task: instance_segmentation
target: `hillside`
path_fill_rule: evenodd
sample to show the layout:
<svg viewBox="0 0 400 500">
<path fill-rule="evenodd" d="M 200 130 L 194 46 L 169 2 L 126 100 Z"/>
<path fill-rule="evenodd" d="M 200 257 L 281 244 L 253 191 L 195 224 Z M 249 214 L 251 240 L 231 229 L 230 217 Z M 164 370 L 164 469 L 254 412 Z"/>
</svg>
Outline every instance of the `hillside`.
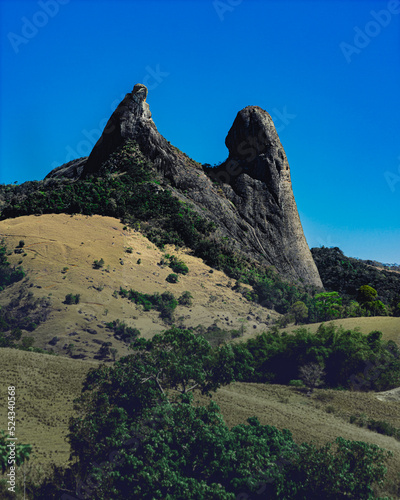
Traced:
<svg viewBox="0 0 400 500">
<path fill-rule="evenodd" d="M 8 248 L 12 251 L 20 240 L 24 241 L 23 253 L 14 253 L 8 257 L 11 264 L 16 265 L 21 261 L 27 274 L 26 279 L 9 287 L 0 294 L 0 305 L 6 305 L 30 290 L 34 298 L 46 298 L 50 300 L 50 315 L 32 333 L 24 332 L 35 337 L 35 347 L 50 349 L 57 353 L 67 355 L 65 347 L 73 342 L 75 346 L 73 354 L 93 358 L 103 342 L 111 342 L 121 356 L 128 353 L 128 345 L 114 337 L 113 333 L 105 328 L 106 323 L 117 319 L 139 330 L 145 338 L 166 329 L 168 325 L 157 311 L 144 311 L 142 307 L 114 294 L 122 287 L 149 294 L 171 292 L 178 298 L 183 292 L 188 291 L 193 295 L 193 303 L 191 307 L 178 305 L 174 314 L 176 323 L 187 328 L 202 325 L 207 328 L 214 324 L 223 329 L 244 329 L 256 332 L 264 331 L 279 315 L 275 312 L 247 300 L 234 287 L 235 281 L 229 279 L 222 271 L 213 270 L 188 251 L 170 246 L 161 251 L 139 232 L 126 228 L 116 219 L 108 217 L 75 215 L 25 216 L 0 222 L 0 238 L 4 237 Z M 187 275 L 179 274 L 179 283 L 168 283 L 165 278 L 173 272 L 171 268 L 160 263 L 166 253 L 177 256 L 187 264 L 189 271 Z M 67 294 L 80 295 L 80 304 L 68 305 L 64 303 Z M 94 269 L 93 262 L 104 258 L 104 268 Z M 132 253 L 125 252 L 132 247 Z"/>
<path fill-rule="evenodd" d="M 358 259 L 347 257 L 344 254 L 338 247 L 332 248 L 321 247 L 311 249 L 312 254 L 318 268 L 324 287 L 329 291 L 336 291 L 341 295 L 353 299 L 357 299 L 357 291 L 361 286 L 366 285 L 372 286 L 378 292 L 378 298 L 386 305 L 392 306 L 397 311 L 396 315 L 400 314 L 398 307 L 400 300 L 400 274 L 394 270 L 388 270 L 377 265 L 372 265 L 374 261 L 363 261 Z"/>
</svg>

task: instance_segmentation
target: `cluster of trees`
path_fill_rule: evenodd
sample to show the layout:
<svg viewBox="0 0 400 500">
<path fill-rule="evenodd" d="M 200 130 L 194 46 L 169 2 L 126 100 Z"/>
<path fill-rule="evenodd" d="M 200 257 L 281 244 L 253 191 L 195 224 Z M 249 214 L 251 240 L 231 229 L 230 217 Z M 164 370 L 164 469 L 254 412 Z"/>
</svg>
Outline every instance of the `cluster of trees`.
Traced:
<svg viewBox="0 0 400 500">
<path fill-rule="evenodd" d="M 135 339 L 140 336 L 140 331 L 136 328 L 127 326 L 124 322 L 118 319 L 111 322 L 106 323 L 106 327 L 114 332 L 116 338 L 123 341 L 127 343 L 131 343 Z"/>
<path fill-rule="evenodd" d="M 236 359 L 240 360 L 239 368 L 235 374 L 235 379 L 247 382 L 269 382 L 287 384 L 292 380 L 298 379 L 301 368 L 313 363 L 317 364 L 325 371 L 324 386 L 332 388 L 345 388 L 359 390 L 388 390 L 400 385 L 400 348 L 392 341 L 383 341 L 381 332 L 375 331 L 365 335 L 355 330 L 346 330 L 331 324 L 321 324 L 315 334 L 304 328 L 300 328 L 292 335 L 270 331 L 232 347 L 236 355 Z M 247 356 L 246 363 L 242 361 L 244 350 Z"/>
<path fill-rule="evenodd" d="M 330 499 L 349 498 L 365 499 L 374 498 L 373 485 L 383 482 L 386 471 L 385 463 L 391 454 L 374 445 L 337 438 L 335 442 L 319 447 L 308 443 L 296 444 L 289 431 L 262 424 L 254 417 L 230 430 L 225 423 L 217 405 L 212 401 L 207 407 L 194 404 L 193 392 L 198 391 L 209 395 L 219 387 L 234 380 L 235 353 L 229 345 L 212 348 L 204 338 L 184 330 L 172 329 L 149 340 L 137 339 L 132 345 L 133 353 L 111 366 L 102 366 L 88 374 L 81 397 L 75 403 L 76 417 L 71 419 L 69 438 L 72 452 L 70 469 L 56 471 L 35 492 L 36 498 L 59 498 L 63 492 L 93 499 L 193 499 L 206 498 L 224 500 L 242 498 Z"/>
<path fill-rule="evenodd" d="M 25 272 L 21 266 L 16 267 L 11 265 L 7 259 L 7 248 L 3 238 L 0 242 L 0 292 L 6 287 L 12 284 L 21 280 L 25 277 Z"/>
<path fill-rule="evenodd" d="M 328 321 L 340 318 L 350 317 L 371 316 L 383 316 L 388 315 L 390 311 L 378 297 L 377 291 L 369 285 L 363 285 L 358 290 L 356 296 L 357 300 L 347 300 L 340 296 L 338 292 L 324 292 L 316 294 L 313 296 L 307 296 L 302 300 L 298 300 L 291 305 L 288 312 L 280 321 L 281 326 L 285 326 L 291 322 L 295 322 L 295 324 L 310 323 Z"/>
<path fill-rule="evenodd" d="M 148 311 L 152 309 L 159 311 L 162 318 L 166 320 L 172 320 L 174 311 L 178 304 L 178 299 L 176 299 L 172 292 L 166 291 L 161 294 L 157 292 L 153 294 L 143 294 L 132 289 L 128 290 L 121 288 L 120 286 L 119 295 L 137 304 L 142 306 L 145 311 Z"/>
<path fill-rule="evenodd" d="M 29 349 L 38 352 L 43 352 L 40 348 L 32 348 L 34 341 L 33 337 L 22 336 L 24 330 L 31 332 L 35 330 L 40 322 L 46 321 L 49 311 L 50 302 L 47 297 L 41 298 L 34 298 L 33 293 L 28 291 L 24 286 L 20 291 L 8 304 L 0 307 L 0 347 L 4 347 L 15 348 L 25 350 Z M 25 273 L 22 267 L 11 266 L 7 259 L 7 248 L 3 239 L 0 243 L 0 293 L 8 286 L 16 282 L 20 281 L 25 277 Z M 21 248 L 25 245 L 21 239 L 18 247 Z"/>
</svg>

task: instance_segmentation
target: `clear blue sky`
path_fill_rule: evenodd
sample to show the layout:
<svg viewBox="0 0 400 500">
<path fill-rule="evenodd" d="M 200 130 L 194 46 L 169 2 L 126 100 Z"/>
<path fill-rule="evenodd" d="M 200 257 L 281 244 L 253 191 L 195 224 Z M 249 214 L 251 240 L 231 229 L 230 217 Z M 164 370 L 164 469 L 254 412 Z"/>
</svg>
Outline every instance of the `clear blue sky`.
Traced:
<svg viewBox="0 0 400 500">
<path fill-rule="evenodd" d="M 172 1 L 50 0 L 36 1 L 2 0 L 1 5 L 1 76 L 0 183 L 42 179 L 52 168 L 76 157 L 87 155 L 116 105 L 135 83 L 144 82 L 150 89 L 148 99 L 156 126 L 167 139 L 197 161 L 214 164 L 226 159 L 225 137 L 238 111 L 248 105 L 259 105 L 272 115 L 291 166 L 294 193 L 309 246 L 339 246 L 348 256 L 400 263 L 400 4 L 398 0 L 378 1 L 226 0 Z"/>
</svg>

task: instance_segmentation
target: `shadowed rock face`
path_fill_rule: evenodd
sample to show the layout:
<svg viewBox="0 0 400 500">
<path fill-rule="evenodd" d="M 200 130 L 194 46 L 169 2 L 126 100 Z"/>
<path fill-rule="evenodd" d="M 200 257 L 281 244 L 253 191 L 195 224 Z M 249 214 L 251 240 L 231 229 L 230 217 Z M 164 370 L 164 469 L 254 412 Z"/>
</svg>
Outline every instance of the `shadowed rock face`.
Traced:
<svg viewBox="0 0 400 500">
<path fill-rule="evenodd" d="M 217 224 L 219 235 L 227 237 L 232 244 L 260 262 L 274 266 L 285 279 L 296 280 L 322 288 L 322 283 L 304 236 L 292 190 L 289 165 L 272 120 L 267 112 L 256 106 L 249 106 L 239 112 L 226 138 L 229 155 L 228 159 L 216 169 L 204 169 L 173 146 L 160 135 L 151 117 L 149 106 L 146 101 L 147 91 L 146 86 L 138 84 L 125 97 L 110 118 L 101 137 L 94 147 L 83 168 L 81 178 L 95 175 L 112 152 L 128 140 L 136 140 L 142 152 L 153 162 L 159 173 L 168 181 L 165 187 L 171 189 L 178 198 L 191 202 L 202 216 L 206 216 Z"/>
</svg>

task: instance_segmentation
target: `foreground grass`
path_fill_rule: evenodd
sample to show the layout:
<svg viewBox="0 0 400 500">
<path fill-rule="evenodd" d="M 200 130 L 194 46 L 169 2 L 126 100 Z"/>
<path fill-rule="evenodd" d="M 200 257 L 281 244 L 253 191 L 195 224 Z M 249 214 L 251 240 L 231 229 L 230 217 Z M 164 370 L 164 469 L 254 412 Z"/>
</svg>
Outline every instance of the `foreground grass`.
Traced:
<svg viewBox="0 0 400 500">
<path fill-rule="evenodd" d="M 219 390 L 213 397 L 219 406 L 229 427 L 245 422 L 247 418 L 256 415 L 261 423 L 289 429 L 297 442 L 313 441 L 320 445 L 339 436 L 349 439 L 373 443 L 394 453 L 388 464 L 388 481 L 384 494 L 397 497 L 396 488 L 399 483 L 400 457 L 400 443 L 391 437 L 382 435 L 350 423 L 350 415 L 364 414 L 369 418 L 386 421 L 396 427 L 400 428 L 400 401 L 380 401 L 375 393 L 363 393 L 317 389 L 312 397 L 307 397 L 304 391 L 293 387 L 248 383 L 235 383 Z M 7 349 L 0 349 L 0 376 L 3 381 L 1 397 L 4 402 L 6 386 L 14 384 L 17 391 L 17 434 L 19 441 L 33 445 L 33 454 L 29 471 L 40 468 L 43 472 L 51 463 L 65 465 L 69 457 L 69 446 L 65 439 L 68 431 L 68 420 L 73 414 L 73 400 L 80 395 L 83 381 L 89 369 L 99 365 L 95 362 L 75 360 Z M 6 405 L 0 405 L 0 421 L 6 426 Z M 199 403 L 205 403 L 207 399 L 199 398 Z"/>
</svg>

